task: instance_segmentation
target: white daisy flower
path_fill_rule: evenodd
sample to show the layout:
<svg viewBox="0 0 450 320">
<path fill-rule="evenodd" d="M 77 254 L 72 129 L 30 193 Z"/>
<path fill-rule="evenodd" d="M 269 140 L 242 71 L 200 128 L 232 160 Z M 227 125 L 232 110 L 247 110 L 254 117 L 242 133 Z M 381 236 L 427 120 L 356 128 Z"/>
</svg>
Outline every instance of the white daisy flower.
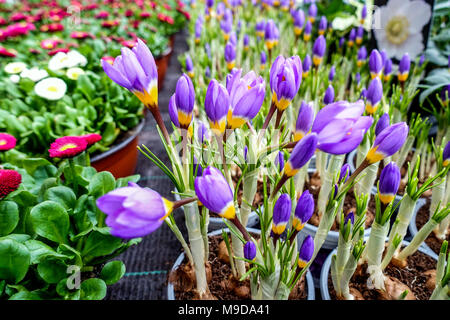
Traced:
<svg viewBox="0 0 450 320">
<path fill-rule="evenodd" d="M 67 87 L 66 83 L 62 80 L 58 78 L 51 77 L 42 80 L 35 85 L 34 90 L 37 95 L 43 98 L 50 100 L 58 100 L 62 98 L 66 93 Z"/>
<path fill-rule="evenodd" d="M 422 0 L 389 0 L 387 5 L 377 8 L 373 17 L 375 25 L 374 33 L 376 38 L 379 49 L 385 50 L 388 56 L 400 60 L 405 53 L 409 53 L 412 60 L 423 52 L 424 48 L 422 32 L 423 27 L 428 23 L 431 17 L 431 6 Z"/>
<path fill-rule="evenodd" d="M 26 64 L 22 62 L 10 62 L 12 63 L 8 63 L 4 68 L 5 72 L 6 72 L 10 74 L 16 74 L 20 73 L 26 68 Z"/>
<path fill-rule="evenodd" d="M 66 73 L 66 74 L 68 78 L 73 80 L 77 80 L 80 75 L 85 74 L 84 70 L 80 68 L 76 67 L 72 68 L 69 68 Z"/>
<path fill-rule="evenodd" d="M 23 78 L 27 78 L 33 81 L 34 82 L 36 82 L 48 76 L 48 74 L 46 70 L 37 68 L 38 67 L 34 67 L 32 68 L 23 70 L 21 74 L 19 75 Z"/>
<path fill-rule="evenodd" d="M 62 69 L 67 68 L 68 63 L 68 59 L 69 59 L 66 53 L 62 52 L 58 52 L 49 60 L 48 64 L 48 68 L 53 71 L 57 71 Z"/>
<path fill-rule="evenodd" d="M 82 54 L 75 50 L 72 50 L 67 53 L 68 61 L 68 68 L 74 67 L 77 66 L 84 66 L 87 64 L 87 60 L 85 56 L 82 55 Z"/>
<path fill-rule="evenodd" d="M 20 76 L 16 74 L 12 74 L 9 78 L 11 82 L 16 83 L 18 83 L 20 80 Z"/>
</svg>

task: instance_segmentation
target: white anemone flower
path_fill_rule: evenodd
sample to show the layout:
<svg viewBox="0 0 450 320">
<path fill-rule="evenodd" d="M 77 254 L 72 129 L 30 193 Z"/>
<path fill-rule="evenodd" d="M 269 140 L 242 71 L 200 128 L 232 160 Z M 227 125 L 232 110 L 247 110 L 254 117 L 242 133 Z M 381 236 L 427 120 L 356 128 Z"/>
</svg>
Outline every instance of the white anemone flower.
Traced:
<svg viewBox="0 0 450 320">
<path fill-rule="evenodd" d="M 34 67 L 32 68 L 23 70 L 21 74 L 19 75 L 23 78 L 27 78 L 33 81 L 34 82 L 36 82 L 48 76 L 48 74 L 46 70 L 37 68 L 38 67 Z"/>
<path fill-rule="evenodd" d="M 72 68 L 69 68 L 66 73 L 67 77 L 72 80 L 77 80 L 80 75 L 85 74 L 84 70 L 80 68 L 76 67 Z"/>
<path fill-rule="evenodd" d="M 26 70 L 26 64 L 22 62 L 10 62 L 12 63 L 8 63 L 4 68 L 5 72 L 11 74 L 16 74 L 21 73 L 25 68 Z"/>
<path fill-rule="evenodd" d="M 50 100 L 58 100 L 62 98 L 66 93 L 67 87 L 66 83 L 62 80 L 54 77 L 50 77 L 42 80 L 35 85 L 34 90 L 37 95 L 43 98 Z"/>
<path fill-rule="evenodd" d="M 78 66 L 85 66 L 87 63 L 87 58 L 76 50 L 72 50 L 67 53 L 59 52 L 52 57 L 49 61 L 48 66 L 50 70 L 55 71 L 60 70 L 66 68 L 70 68 Z"/>
<path fill-rule="evenodd" d="M 423 52 L 424 48 L 422 32 L 423 27 L 428 23 L 431 17 L 431 8 L 429 4 L 422 0 L 389 0 L 387 5 L 377 8 L 374 14 L 374 31 L 379 49 L 385 50 L 388 56 L 400 60 L 405 53 L 409 53 L 412 60 Z"/>
</svg>

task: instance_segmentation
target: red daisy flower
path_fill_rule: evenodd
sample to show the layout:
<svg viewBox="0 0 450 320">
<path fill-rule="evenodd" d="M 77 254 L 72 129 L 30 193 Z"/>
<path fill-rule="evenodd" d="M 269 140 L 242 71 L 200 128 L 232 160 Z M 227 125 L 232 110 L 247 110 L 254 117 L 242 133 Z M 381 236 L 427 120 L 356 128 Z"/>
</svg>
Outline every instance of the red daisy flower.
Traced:
<svg viewBox="0 0 450 320">
<path fill-rule="evenodd" d="M 0 151 L 6 151 L 12 149 L 16 146 L 16 138 L 13 136 L 9 134 L 5 133 L 0 133 Z"/>
<path fill-rule="evenodd" d="M 18 189 L 19 186 L 22 181 L 22 177 L 21 176 L 17 171 L 5 169 L 0 169 L 0 199 L 4 198 L 5 197 L 12 192 Z"/>
<path fill-rule="evenodd" d="M 102 136 L 98 134 L 94 133 L 90 134 L 88 134 L 80 136 L 82 138 L 86 140 L 87 144 L 88 147 L 94 144 L 102 139 Z"/>
<path fill-rule="evenodd" d="M 55 158 L 53 157 L 62 158 L 68 158 L 73 157 L 81 153 L 86 150 L 88 143 L 84 138 L 76 136 L 67 136 L 56 139 L 54 143 L 52 143 L 50 147 L 49 152 L 50 157 Z"/>
<path fill-rule="evenodd" d="M 14 52 L 7 49 L 1 46 L 0 47 L 0 56 L 10 57 L 14 57 L 16 56 L 16 52 L 15 54 Z"/>
</svg>

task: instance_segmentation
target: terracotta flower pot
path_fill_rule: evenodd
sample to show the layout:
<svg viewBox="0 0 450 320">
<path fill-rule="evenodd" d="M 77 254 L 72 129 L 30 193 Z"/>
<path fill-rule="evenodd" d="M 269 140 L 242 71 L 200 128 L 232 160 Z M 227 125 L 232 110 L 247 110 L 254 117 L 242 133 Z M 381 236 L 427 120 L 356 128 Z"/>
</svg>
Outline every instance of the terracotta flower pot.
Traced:
<svg viewBox="0 0 450 320">
<path fill-rule="evenodd" d="M 156 58 L 155 60 L 158 72 L 158 91 L 162 90 L 168 65 L 170 59 L 170 55 L 172 51 L 172 50 L 169 46 L 165 52 L 164 52 L 162 56 Z"/>
<path fill-rule="evenodd" d="M 92 157 L 91 160 L 91 165 L 98 171 L 108 171 L 112 173 L 116 179 L 134 174 L 136 168 L 138 156 L 138 152 L 137 148 L 138 144 L 138 136 L 144 127 L 145 121 L 144 118 L 135 128 L 125 133 L 123 137 L 107 151 Z"/>
<path fill-rule="evenodd" d="M 315 300 L 315 291 L 314 282 L 311 273 L 308 271 L 305 276 L 307 295 L 307 300 Z M 171 273 L 176 271 L 183 262 L 185 256 L 184 252 L 179 255 L 171 269 Z M 175 295 L 174 285 L 170 282 L 168 282 L 167 292 L 168 300 L 176 300 Z M 216 236 L 222 234 L 222 230 L 216 230 L 207 234 L 209 236 Z M 261 233 L 260 229 L 246 228 L 250 233 L 259 234 Z M 229 234 L 229 229 L 223 230 Z"/>
</svg>

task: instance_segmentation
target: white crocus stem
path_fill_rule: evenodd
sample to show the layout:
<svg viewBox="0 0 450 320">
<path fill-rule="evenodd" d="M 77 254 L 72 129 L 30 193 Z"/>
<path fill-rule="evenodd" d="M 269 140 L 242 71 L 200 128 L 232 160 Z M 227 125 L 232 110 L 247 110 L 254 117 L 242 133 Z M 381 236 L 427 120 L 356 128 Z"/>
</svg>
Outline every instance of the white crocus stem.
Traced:
<svg viewBox="0 0 450 320">
<path fill-rule="evenodd" d="M 439 283 L 433 292 L 433 293 L 430 298 L 430 300 L 450 300 L 450 296 L 449 294 L 450 290 L 450 286 L 448 285 L 447 285 L 444 287 L 442 287 L 440 283 Z"/>
<path fill-rule="evenodd" d="M 335 287 L 337 294 L 341 296 L 341 292 L 342 288 L 341 285 L 343 273 L 349 258 L 352 244 L 351 238 L 347 241 L 343 238 L 341 234 L 339 234 L 338 244 L 336 256 L 335 267 L 335 273 L 336 283 L 337 287 Z"/>
<path fill-rule="evenodd" d="M 357 267 L 358 263 L 358 262 L 353 255 L 350 255 L 350 256 L 344 269 L 342 273 L 340 284 L 341 291 L 342 293 L 342 297 L 346 300 L 354 300 L 354 296 L 350 294 L 350 290 L 349 286 L 350 280 L 352 277 Z"/>
<path fill-rule="evenodd" d="M 208 213 L 205 208 L 204 212 L 205 216 L 204 219 L 204 223 L 202 227 L 202 234 L 205 250 L 205 263 L 208 262 L 209 256 L 209 240 L 208 235 L 209 217 L 209 213 Z"/>
<path fill-rule="evenodd" d="M 414 212 L 414 209 L 416 204 L 416 200 L 413 200 L 407 193 L 403 198 L 403 199 L 400 205 L 399 211 L 397 217 L 398 223 L 395 228 L 391 229 L 391 235 L 399 234 L 401 241 L 403 241 L 407 231 L 408 226 Z M 393 242 L 391 240 L 389 243 L 389 248 L 393 246 Z M 394 239 L 394 236 L 389 238 Z"/>
<path fill-rule="evenodd" d="M 176 237 L 180 242 L 187 257 L 192 266 L 194 263 L 191 251 L 189 247 L 182 234 L 177 225 L 172 223 L 169 218 L 166 218 L 165 220 L 169 227 L 172 231 Z"/>
<path fill-rule="evenodd" d="M 422 160 L 420 164 L 421 166 L 424 165 L 425 167 L 423 168 L 426 168 L 426 162 L 427 163 L 422 157 L 422 153 L 425 148 L 425 144 L 422 144 L 419 149 L 417 149 L 413 152 L 413 156 L 410 162 L 410 168 L 414 168 L 420 154 L 421 156 L 421 160 Z M 426 152 L 425 154 L 427 154 Z M 428 157 L 427 158 L 428 160 Z"/>
<path fill-rule="evenodd" d="M 432 197 L 430 206 L 429 210 L 429 214 L 430 218 L 431 218 L 438 207 L 439 204 L 440 206 L 441 207 L 446 205 L 443 201 L 445 197 L 446 178 L 445 176 L 440 178 L 436 179 L 436 184 L 434 188 L 432 190 Z"/>
<path fill-rule="evenodd" d="M 328 201 L 331 191 L 334 187 L 333 183 L 333 179 L 340 170 L 341 167 L 344 160 L 344 155 L 331 155 L 328 165 L 321 176 L 321 187 L 318 198 L 318 202 L 317 204 L 319 217 L 321 217 L 326 208 L 326 205 Z M 327 156 L 327 154 L 324 155 Z"/>
<path fill-rule="evenodd" d="M 372 227 L 369 239 L 367 245 L 366 249 L 367 254 L 368 272 L 370 274 L 370 278 L 375 288 L 380 289 L 384 289 L 384 279 L 381 266 L 382 259 L 382 255 L 385 247 L 385 242 L 386 238 L 389 228 L 389 223 L 387 223 L 383 226 L 374 221 Z"/>
<path fill-rule="evenodd" d="M 241 207 L 241 222 L 244 227 L 246 227 L 248 222 L 248 218 L 252 210 L 252 204 L 256 194 L 257 188 L 258 175 L 259 171 L 254 169 L 252 172 L 245 174 L 242 180 L 243 186 L 243 193 Z"/>
<path fill-rule="evenodd" d="M 197 290 L 200 297 L 201 298 L 210 292 L 207 284 L 205 264 L 204 262 L 205 252 L 204 254 L 205 248 L 201 231 L 200 224 L 200 216 L 198 210 L 198 206 L 196 202 L 192 202 L 184 206 L 184 210 L 187 230 L 188 232 L 189 240 L 192 256 L 194 263 L 194 269 L 196 278 Z"/>
<path fill-rule="evenodd" d="M 231 243 L 233 254 L 235 257 L 242 258 L 244 257 L 243 246 L 243 244 L 239 238 L 233 233 L 231 235 L 231 239 L 232 243 Z M 234 262 L 237 273 L 237 277 L 239 280 L 241 276 L 245 274 L 245 262 L 239 259 L 234 259 Z M 239 220 L 241 220 L 239 216 L 240 216 L 237 209 L 236 212 L 236 216 L 237 216 Z"/>
<path fill-rule="evenodd" d="M 413 146 L 415 140 L 415 136 L 411 136 L 410 134 L 406 140 L 406 141 L 400 151 L 398 158 L 396 159 L 396 163 L 399 168 L 402 168 L 403 165 L 406 160 L 407 156 L 411 150 Z"/>
<path fill-rule="evenodd" d="M 337 204 L 336 204 L 325 212 L 320 221 L 314 239 L 314 252 L 312 257 L 308 266 L 315 258 L 322 246 L 334 222 L 337 210 Z"/>
<path fill-rule="evenodd" d="M 369 195 L 366 205 L 367 206 L 369 202 L 371 194 L 371 190 L 374 185 L 377 176 L 379 165 L 379 161 L 368 166 L 364 171 L 365 175 L 357 182 L 355 187 L 357 195 L 360 196 L 363 194 Z"/>
<path fill-rule="evenodd" d="M 359 145 L 357 149 L 356 160 L 355 168 L 358 168 L 360 165 L 364 160 L 365 159 L 370 147 L 369 143 L 368 143 L 365 138 L 362 143 Z"/>
<path fill-rule="evenodd" d="M 420 246 L 431 233 L 435 227 L 439 225 L 438 224 L 435 220 L 431 219 L 416 233 L 416 234 L 408 246 L 400 252 L 397 258 L 400 260 L 404 260 L 408 257 L 416 252 Z"/>
<path fill-rule="evenodd" d="M 304 185 L 308 178 L 308 169 L 310 161 L 308 161 L 308 163 L 304 165 L 294 177 L 296 194 L 296 198 L 298 199 L 302 193 L 304 189 Z"/>
<path fill-rule="evenodd" d="M 333 255 L 331 259 L 331 263 L 330 270 L 332 282 L 337 295 L 340 296 L 341 296 L 340 280 L 338 276 L 338 273 L 336 263 L 336 255 Z"/>
<path fill-rule="evenodd" d="M 273 273 L 272 273 L 266 277 L 262 277 L 260 278 L 260 282 L 261 298 L 263 300 L 275 300 L 275 298 L 279 284 L 280 280 L 280 266 L 278 262 L 276 262 L 275 268 Z"/>
<path fill-rule="evenodd" d="M 435 233 L 438 238 L 445 240 L 450 226 L 450 215 L 449 215 L 441 221 L 437 230 L 435 230 Z M 445 205 L 449 202 L 450 198 L 450 174 L 448 174 L 445 178 L 447 183 L 446 184 L 446 188 L 445 190 L 443 199 L 441 203 Z M 440 186 L 436 186 L 436 188 L 438 187 Z"/>
</svg>

